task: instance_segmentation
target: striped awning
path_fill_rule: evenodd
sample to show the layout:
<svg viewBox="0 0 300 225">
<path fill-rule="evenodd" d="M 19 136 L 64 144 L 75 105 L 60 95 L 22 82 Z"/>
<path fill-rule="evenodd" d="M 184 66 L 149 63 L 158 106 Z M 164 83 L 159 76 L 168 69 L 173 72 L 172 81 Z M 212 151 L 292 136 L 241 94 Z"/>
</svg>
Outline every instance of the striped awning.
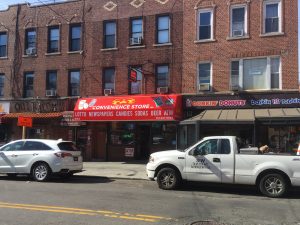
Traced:
<svg viewBox="0 0 300 225">
<path fill-rule="evenodd" d="M 63 113 L 62 112 L 44 113 L 30 113 L 24 112 L 22 113 L 10 113 L 3 116 L 2 117 L 1 119 L 16 119 L 21 116 L 22 117 L 29 117 L 35 119 L 47 119 L 58 118 L 62 117 Z"/>
<path fill-rule="evenodd" d="M 202 123 L 219 123 L 217 124 L 226 123 L 252 123 L 256 120 L 264 121 L 265 120 L 300 120 L 300 108 L 274 108 L 270 109 L 240 109 L 218 110 L 206 110 L 202 112 L 196 116 L 180 122 L 180 124 L 190 124 L 198 121 Z"/>
</svg>

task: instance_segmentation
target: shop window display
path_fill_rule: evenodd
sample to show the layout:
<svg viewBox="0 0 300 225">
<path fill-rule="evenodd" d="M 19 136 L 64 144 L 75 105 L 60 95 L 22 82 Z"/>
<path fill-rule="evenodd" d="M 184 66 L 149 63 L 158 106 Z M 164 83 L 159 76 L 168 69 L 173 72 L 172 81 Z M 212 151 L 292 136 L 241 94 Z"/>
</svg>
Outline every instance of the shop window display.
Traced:
<svg viewBox="0 0 300 225">
<path fill-rule="evenodd" d="M 158 145 L 162 146 L 171 147 L 173 148 L 176 147 L 176 124 L 158 123 L 153 123 L 151 133 L 152 131 L 152 144 L 158 146 Z"/>
<path fill-rule="evenodd" d="M 112 123 L 111 131 L 110 136 L 110 143 L 113 145 L 133 145 L 135 142 L 135 124 L 133 123 L 120 123 L 116 122 L 118 123 Z"/>
</svg>

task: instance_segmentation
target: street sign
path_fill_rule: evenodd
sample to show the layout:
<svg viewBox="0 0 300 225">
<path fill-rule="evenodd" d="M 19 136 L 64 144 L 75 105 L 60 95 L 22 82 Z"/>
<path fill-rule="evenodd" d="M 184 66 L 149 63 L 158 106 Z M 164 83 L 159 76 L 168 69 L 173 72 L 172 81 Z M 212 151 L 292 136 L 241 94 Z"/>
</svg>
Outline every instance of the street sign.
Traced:
<svg viewBox="0 0 300 225">
<path fill-rule="evenodd" d="M 19 116 L 18 119 L 18 126 L 31 127 L 32 127 L 32 118 L 30 117 L 25 117 Z"/>
</svg>

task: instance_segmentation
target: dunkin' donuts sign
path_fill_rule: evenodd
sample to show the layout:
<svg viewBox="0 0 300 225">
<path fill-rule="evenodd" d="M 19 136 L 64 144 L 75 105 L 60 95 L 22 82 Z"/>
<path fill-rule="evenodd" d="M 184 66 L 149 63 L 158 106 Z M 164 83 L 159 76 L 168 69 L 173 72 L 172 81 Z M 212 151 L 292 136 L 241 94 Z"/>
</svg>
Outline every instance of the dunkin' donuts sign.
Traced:
<svg viewBox="0 0 300 225">
<path fill-rule="evenodd" d="M 300 93 L 272 93 L 268 94 L 251 94 L 245 95 L 247 94 L 237 96 L 227 95 L 217 96 L 219 95 L 211 96 L 184 96 L 184 101 L 185 105 L 184 107 L 188 109 L 194 108 L 203 109 L 213 109 L 236 108 L 268 108 L 291 107 L 300 107 Z"/>
</svg>

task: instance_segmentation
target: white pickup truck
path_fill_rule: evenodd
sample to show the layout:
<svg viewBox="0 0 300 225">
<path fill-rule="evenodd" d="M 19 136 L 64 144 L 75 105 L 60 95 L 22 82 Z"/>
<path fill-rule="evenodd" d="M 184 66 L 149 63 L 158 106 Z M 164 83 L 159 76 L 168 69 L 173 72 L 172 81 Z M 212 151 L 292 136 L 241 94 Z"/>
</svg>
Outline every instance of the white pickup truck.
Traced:
<svg viewBox="0 0 300 225">
<path fill-rule="evenodd" d="M 300 156 L 295 154 L 281 154 L 273 153 L 259 154 L 258 148 L 246 149 L 241 149 L 237 138 L 233 136 L 211 136 L 203 139 L 194 145 L 184 150 L 175 150 L 158 152 L 151 154 L 147 167 L 147 174 L 149 179 L 154 180 L 156 177 L 158 185 L 161 189 L 173 189 L 179 186 L 182 180 L 237 184 L 256 185 L 264 195 L 271 197 L 280 197 L 287 193 L 289 186 L 300 186 Z"/>
</svg>

